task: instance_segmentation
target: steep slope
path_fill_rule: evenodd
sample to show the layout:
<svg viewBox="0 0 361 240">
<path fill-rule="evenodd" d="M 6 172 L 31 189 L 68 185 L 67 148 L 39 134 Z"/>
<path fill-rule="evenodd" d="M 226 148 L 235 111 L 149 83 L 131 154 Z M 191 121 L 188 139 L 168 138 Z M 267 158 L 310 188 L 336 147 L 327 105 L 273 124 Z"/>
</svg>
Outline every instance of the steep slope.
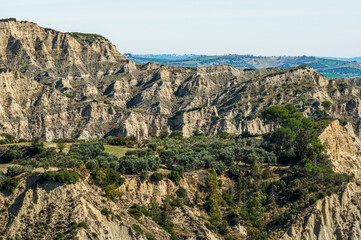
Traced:
<svg viewBox="0 0 361 240">
<path fill-rule="evenodd" d="M 77 239 L 123 239 L 127 240 L 146 239 L 144 233 L 150 233 L 158 239 L 171 239 L 169 234 L 149 217 L 143 215 L 138 221 L 127 212 L 133 204 L 148 206 L 154 200 L 156 204 L 161 204 L 167 195 L 174 195 L 179 186 L 185 188 L 191 202 L 197 201 L 198 206 L 190 207 L 185 205 L 176 209 L 172 216 L 177 234 L 182 239 L 223 239 L 223 237 L 211 230 L 207 220 L 208 216 L 202 206 L 208 193 L 204 191 L 206 176 L 205 172 L 186 173 L 180 183 L 175 183 L 167 179 L 157 182 L 147 180 L 142 183 L 138 176 L 125 176 L 126 180 L 120 190 L 123 194 L 119 202 L 115 203 L 103 197 L 101 189 L 93 185 L 86 179 L 78 183 L 69 185 L 41 181 L 39 173 L 34 172 L 30 177 L 24 178 L 14 193 L 9 195 L 0 194 L 0 237 L 7 239 L 53 239 L 60 235 L 67 239 L 79 238 Z M 246 235 L 246 230 L 240 223 L 230 230 L 240 239 L 244 239 Z M 142 229 L 143 235 L 134 230 L 134 225 L 138 225 Z M 226 179 L 224 189 L 227 189 L 232 182 Z M 81 227 L 76 227 L 75 223 L 82 223 Z M 195 197 L 196 191 L 198 195 Z"/>
<path fill-rule="evenodd" d="M 126 208 L 123 208 L 110 201 L 105 200 L 101 195 L 101 191 L 85 181 L 72 185 L 64 185 L 56 183 L 46 182 L 39 181 L 39 176 L 35 175 L 22 182 L 20 187 L 13 195 L 6 197 L 1 196 L 1 232 L 0 236 L 10 239 L 53 239 L 61 234 L 71 238 L 76 236 L 80 239 L 145 239 L 145 236 L 138 236 L 136 232 L 131 228 L 133 224 L 141 225 L 126 213 Z M 168 233 L 161 229 L 151 220 L 143 221 L 148 230 L 143 225 L 142 229 L 152 232 L 159 239 L 169 239 Z M 76 228 L 73 223 L 84 223 L 85 227 Z M 103 210 L 108 209 L 108 213 Z"/>
<path fill-rule="evenodd" d="M 334 170 L 341 173 L 353 174 L 356 180 L 348 184 L 340 194 L 333 194 L 317 202 L 316 205 L 311 207 L 301 219 L 296 220 L 296 223 L 290 228 L 282 239 L 288 240 L 295 239 L 357 239 L 361 239 L 361 231 L 360 227 L 361 221 L 361 203 L 360 199 L 361 195 L 360 172 L 361 154 L 356 149 L 352 136 L 353 130 L 349 128 L 345 128 L 339 124 L 339 121 L 334 121 L 329 125 L 321 135 L 320 139 L 331 157 Z M 357 145 L 358 138 L 354 141 Z M 350 135 L 347 130 L 352 131 Z"/>
<path fill-rule="evenodd" d="M 1 113 L 0 120 L 2 132 L 9 133 L 17 137 L 29 138 L 40 136 L 48 142 L 56 138 L 77 138 L 84 139 L 98 137 L 135 135 L 139 139 L 159 134 L 162 130 L 174 131 L 181 130 L 185 136 L 191 136 L 193 131 L 198 129 L 207 134 L 217 134 L 222 132 L 260 134 L 270 131 L 270 126 L 263 123 L 258 117 L 261 110 L 271 105 L 293 104 L 310 116 L 328 114 L 334 117 L 348 116 L 355 127 L 355 135 L 360 135 L 361 117 L 359 107 L 361 83 L 359 79 L 339 80 L 331 80 L 321 75 L 310 67 L 302 66 L 282 70 L 276 69 L 242 70 L 226 65 L 194 68 L 159 65 L 152 63 L 138 65 L 122 56 L 111 43 L 104 38 L 95 34 L 63 33 L 40 27 L 33 23 L 13 21 L 1 21 L 0 29 L 0 80 L 4 87 L 0 99 Z M 320 103 L 326 100 L 334 104 L 332 110 L 323 109 Z"/>
</svg>

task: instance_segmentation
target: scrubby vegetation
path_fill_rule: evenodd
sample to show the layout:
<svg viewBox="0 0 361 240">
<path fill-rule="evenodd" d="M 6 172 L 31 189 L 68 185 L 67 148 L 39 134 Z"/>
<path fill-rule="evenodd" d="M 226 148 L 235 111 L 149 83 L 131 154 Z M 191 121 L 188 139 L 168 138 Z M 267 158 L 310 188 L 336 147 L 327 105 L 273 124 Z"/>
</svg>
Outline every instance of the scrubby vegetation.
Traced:
<svg viewBox="0 0 361 240">
<path fill-rule="evenodd" d="M 96 34 L 81 33 L 77 32 L 71 32 L 67 34 L 69 34 L 82 44 L 90 43 L 90 44 L 96 41 L 98 41 L 102 40 L 109 41 L 106 38 L 100 35 Z"/>
<path fill-rule="evenodd" d="M 318 136 L 330 121 L 326 119 L 306 119 L 298 109 L 291 105 L 285 106 L 273 106 L 261 111 L 261 118 L 274 125 L 276 130 L 261 137 L 241 136 L 225 133 L 214 136 L 205 136 L 196 130 L 191 138 L 184 138 L 182 132 L 176 132 L 171 135 L 164 131 L 159 135 L 145 140 L 138 144 L 138 149 L 127 152 L 122 158 L 105 153 L 103 143 L 98 140 L 74 143 L 66 153 L 59 148 L 44 148 L 42 142 L 37 138 L 28 146 L 15 145 L 4 148 L 0 156 L 0 162 L 18 164 L 22 167 L 11 167 L 6 175 L 0 175 L 1 190 L 13 191 L 20 181 L 15 177 L 33 167 L 57 167 L 63 169 L 53 172 L 45 172 L 42 179 L 68 184 L 74 184 L 89 173 L 91 182 L 102 188 L 107 198 L 116 201 L 122 194 L 117 190 L 124 182 L 123 174 L 139 175 L 141 181 L 151 180 L 155 184 L 168 178 L 178 185 L 186 172 L 197 171 L 206 173 L 205 187 L 196 191 L 204 191 L 207 195 L 205 203 L 189 198 L 186 189 L 179 187 L 173 195 L 169 195 L 163 201 L 163 205 L 158 205 L 153 198 L 148 206 L 133 205 L 127 212 L 141 224 L 143 215 L 149 217 L 170 233 L 173 239 L 178 239 L 172 220 L 172 215 L 177 207 L 187 206 L 192 207 L 197 206 L 208 213 L 209 226 L 212 230 L 231 240 L 232 234 L 229 227 L 241 223 L 247 227 L 249 239 L 266 239 L 270 233 L 288 226 L 310 205 L 332 193 L 340 190 L 345 182 L 350 181 L 350 176 L 339 174 L 333 172 L 328 158 Z M 108 138 L 107 143 L 126 145 L 121 138 Z M 224 188 L 220 176 L 227 178 L 233 183 Z M 319 103 L 326 109 L 330 107 L 330 102 Z M 137 227 L 133 226 L 134 231 L 143 234 Z M 113 214 L 103 209 L 102 214 Z M 153 239 L 150 234 L 147 239 Z"/>
<path fill-rule="evenodd" d="M 68 184 L 74 184 L 78 182 L 79 180 L 79 176 L 75 171 L 64 169 L 63 169 L 59 171 L 53 171 L 45 172 L 42 176 L 42 177 L 44 180 L 56 182 Z"/>
</svg>

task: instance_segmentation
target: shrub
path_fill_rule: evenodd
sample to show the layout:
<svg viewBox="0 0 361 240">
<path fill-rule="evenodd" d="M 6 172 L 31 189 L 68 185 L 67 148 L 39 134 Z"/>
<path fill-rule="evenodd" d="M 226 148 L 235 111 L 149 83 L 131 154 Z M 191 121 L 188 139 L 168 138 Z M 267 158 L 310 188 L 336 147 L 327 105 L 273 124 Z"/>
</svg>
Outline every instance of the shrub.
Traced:
<svg viewBox="0 0 361 240">
<path fill-rule="evenodd" d="M 166 130 L 162 130 L 159 135 L 160 138 L 163 139 L 167 138 L 169 136 L 169 132 Z"/>
<path fill-rule="evenodd" d="M 151 178 L 151 180 L 155 181 L 159 181 L 163 180 L 164 176 L 162 173 L 156 172 L 152 174 L 150 178 Z"/>
<path fill-rule="evenodd" d="M 115 214 L 110 210 L 106 208 L 103 208 L 101 211 L 102 214 L 106 216 L 113 215 Z"/>
<path fill-rule="evenodd" d="M 140 180 L 143 182 L 149 178 L 149 176 L 148 171 L 144 170 L 143 170 L 140 175 Z"/>
<path fill-rule="evenodd" d="M 92 232 L 91 234 L 94 238 L 98 238 L 98 234 L 96 232 Z"/>
<path fill-rule="evenodd" d="M 132 227 L 136 232 L 138 236 L 139 235 L 143 234 L 143 231 L 139 225 L 135 224 L 133 224 Z"/>
<path fill-rule="evenodd" d="M 326 197 L 328 195 L 324 192 L 320 192 L 317 194 L 317 198 L 320 199 L 322 199 Z"/>
<path fill-rule="evenodd" d="M 115 169 L 106 168 L 108 169 L 103 168 L 92 172 L 91 174 L 91 178 L 95 185 L 102 187 L 105 187 L 109 185 L 113 184 L 117 187 L 121 186 L 124 182 L 124 178 L 121 177 L 120 173 L 114 170 Z"/>
<path fill-rule="evenodd" d="M 227 235 L 229 233 L 229 229 L 227 228 L 228 224 L 227 221 L 224 220 L 220 226 L 219 227 L 219 233 L 223 236 Z"/>
<path fill-rule="evenodd" d="M 316 203 L 315 202 L 319 199 L 317 197 L 313 196 L 309 198 L 309 200 L 310 204 Z"/>
<path fill-rule="evenodd" d="M 9 178 L 4 181 L 0 184 L 0 190 L 4 190 L 9 192 L 12 193 L 13 193 L 15 189 L 16 189 L 19 184 L 20 180 L 20 178 L 18 178 L 12 177 L 14 178 Z"/>
<path fill-rule="evenodd" d="M 88 227 L 85 222 L 82 222 L 78 223 L 78 225 L 79 229 L 81 227 L 85 229 L 89 228 Z"/>
<path fill-rule="evenodd" d="M 148 232 L 146 232 L 145 235 L 147 239 L 148 240 L 157 240 L 155 236 Z"/>
<path fill-rule="evenodd" d="M 177 171 L 171 171 L 171 172 L 168 176 L 169 179 L 174 182 L 179 182 L 181 178 L 179 172 Z"/>
<path fill-rule="evenodd" d="M 148 215 L 148 211 L 143 207 L 142 207 L 137 204 L 135 204 L 129 209 L 128 214 L 138 221 L 139 221 L 139 219 L 144 215 L 142 214 L 147 215 Z"/>
<path fill-rule="evenodd" d="M 0 158 L 0 163 L 8 163 L 12 161 L 21 157 L 22 153 L 21 151 L 13 148 L 11 148 L 9 149 L 2 154 Z"/>
<path fill-rule="evenodd" d="M 62 183 L 69 184 L 74 184 L 78 182 L 80 177 L 76 172 L 72 170 L 62 169 L 62 170 L 55 172 L 56 171 L 51 171 L 43 173 L 42 177 L 44 180 Z"/>
<path fill-rule="evenodd" d="M 63 240 L 64 236 L 64 234 L 60 233 L 58 234 L 57 235 L 55 239 L 58 240 Z"/>
<path fill-rule="evenodd" d="M 2 133 L 1 136 L 4 137 L 7 143 L 14 143 L 15 139 L 15 137 L 11 135 L 6 133 Z"/>
<path fill-rule="evenodd" d="M 37 154 L 41 153 L 44 149 L 44 144 L 40 139 L 39 137 L 35 137 L 32 141 L 32 145 L 31 145 L 30 149 L 33 154 Z"/>
<path fill-rule="evenodd" d="M 85 165 L 88 169 L 93 170 L 95 170 L 99 168 L 99 164 L 97 160 L 93 159 L 89 160 L 88 160 Z"/>
<path fill-rule="evenodd" d="M 181 187 L 177 189 L 176 193 L 179 198 L 183 198 L 186 197 L 187 193 L 185 189 Z"/>
<path fill-rule="evenodd" d="M 11 177 L 14 177 L 22 173 L 29 171 L 30 169 L 23 166 L 12 166 L 7 169 L 7 175 Z"/>
</svg>

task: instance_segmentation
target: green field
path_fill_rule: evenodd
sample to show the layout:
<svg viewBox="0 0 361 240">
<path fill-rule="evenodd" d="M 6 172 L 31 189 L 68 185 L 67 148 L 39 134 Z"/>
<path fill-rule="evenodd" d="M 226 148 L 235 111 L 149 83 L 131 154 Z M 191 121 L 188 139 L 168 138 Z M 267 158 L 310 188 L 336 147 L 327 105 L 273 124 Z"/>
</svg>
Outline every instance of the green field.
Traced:
<svg viewBox="0 0 361 240">
<path fill-rule="evenodd" d="M 106 152 L 110 154 L 114 155 L 118 157 L 120 157 L 124 156 L 127 151 L 131 151 L 132 149 L 133 148 L 129 148 L 121 146 L 105 145 L 104 144 L 105 149 L 105 153 Z"/>
</svg>

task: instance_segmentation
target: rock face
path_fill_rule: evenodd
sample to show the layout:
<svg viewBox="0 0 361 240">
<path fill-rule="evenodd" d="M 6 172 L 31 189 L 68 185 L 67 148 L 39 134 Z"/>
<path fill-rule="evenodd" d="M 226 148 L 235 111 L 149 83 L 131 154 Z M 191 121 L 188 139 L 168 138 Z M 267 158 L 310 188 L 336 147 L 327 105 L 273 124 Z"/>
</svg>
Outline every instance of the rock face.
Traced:
<svg viewBox="0 0 361 240">
<path fill-rule="evenodd" d="M 348 183 L 340 194 L 333 194 L 318 202 L 308 210 L 306 214 L 294 224 L 291 227 L 282 238 L 286 240 L 303 239 L 309 239 L 313 240 L 320 239 L 336 240 L 341 239 L 353 239 L 351 240 L 361 239 L 361 230 L 360 226 L 361 222 L 361 186 L 360 182 L 361 164 L 361 157 L 360 152 L 356 151 L 355 143 L 358 144 L 359 139 L 355 140 L 351 137 L 353 133 L 353 129 L 348 126 L 347 128 L 340 125 L 338 121 L 334 121 L 326 128 L 319 138 L 331 157 L 334 170 L 340 173 L 354 174 L 355 178 L 355 182 Z"/>
<path fill-rule="evenodd" d="M 344 191 L 338 195 L 336 194 L 329 196 L 322 200 L 317 202 L 307 215 L 291 227 L 282 239 L 288 240 L 303 239 L 315 240 L 320 239 L 334 240 L 347 239 L 355 240 L 357 239 L 361 239 L 361 231 L 360 227 L 361 221 L 361 213 L 360 209 L 361 203 L 360 199 L 361 195 L 361 186 L 356 183 L 349 183 Z"/>
<path fill-rule="evenodd" d="M 127 240 L 146 239 L 145 233 L 150 233 L 158 239 L 170 239 L 170 235 L 149 217 L 143 216 L 138 221 L 129 215 L 128 211 L 133 204 L 148 206 L 154 200 L 156 204 L 161 204 L 167 195 L 175 196 L 175 192 L 180 186 L 186 190 L 189 200 L 195 205 L 191 207 L 185 205 L 176 208 L 172 215 L 172 221 L 180 239 L 223 239 L 223 237 L 211 230 L 207 220 L 208 216 L 202 207 L 208 194 L 205 190 L 205 183 L 207 172 L 186 173 L 178 184 L 167 179 L 157 182 L 153 182 L 148 180 L 141 182 L 138 176 L 125 176 L 125 182 L 119 189 L 122 193 L 121 199 L 115 203 L 103 197 L 101 189 L 93 185 L 86 179 L 74 184 L 67 185 L 51 182 L 41 181 L 39 172 L 34 172 L 28 177 L 22 178 L 20 185 L 11 195 L 0 194 L 0 239 L 53 239 L 60 233 L 64 234 L 64 239 L 71 239 L 75 238 L 82 239 L 123 239 Z M 247 234 L 245 229 L 241 224 L 237 224 L 229 230 L 240 239 L 245 239 Z M 234 184 L 230 179 L 223 177 L 223 190 Z M 143 230 L 144 234 L 140 235 L 134 230 L 134 225 L 138 225 Z M 75 228 L 72 223 L 84 223 L 86 227 Z M 103 210 L 107 210 L 108 214 Z"/>
<path fill-rule="evenodd" d="M 283 70 L 275 69 L 241 70 L 228 66 L 222 66 L 191 68 L 159 65 L 152 63 L 137 65 L 123 57 L 110 42 L 103 37 L 95 34 L 65 33 L 40 27 L 36 24 L 27 22 L 8 21 L 0 23 L 0 85 L 2 85 L 0 101 L 0 130 L 20 138 L 31 138 L 35 136 L 41 136 L 43 140 L 50 141 L 56 138 L 86 138 L 135 135 L 140 139 L 159 134 L 163 130 L 182 130 L 185 136 L 191 136 L 193 131 L 197 129 L 207 134 L 217 134 L 223 132 L 238 133 L 262 134 L 272 129 L 258 118 L 260 111 L 270 105 L 290 103 L 296 105 L 310 115 L 317 114 L 322 110 L 316 103 L 328 100 L 335 104 L 332 109 L 327 111 L 329 115 L 337 116 L 348 115 L 354 124 L 357 137 L 360 133 L 360 118 L 359 99 L 361 84 L 357 79 L 345 80 L 341 83 L 335 80 L 330 80 L 315 72 L 312 68 L 304 66 Z"/>
<path fill-rule="evenodd" d="M 132 227 L 133 224 L 140 225 L 145 232 L 150 232 L 158 239 L 169 239 L 169 234 L 162 229 L 150 219 L 145 219 L 142 226 L 136 220 L 127 214 L 127 209 L 122 206 L 106 200 L 102 197 L 101 190 L 91 185 L 87 181 L 83 181 L 76 184 L 68 185 L 48 182 L 42 183 L 38 181 L 39 177 L 34 176 L 26 179 L 11 197 L 1 196 L 0 200 L 1 204 L 0 236 L 6 239 L 54 239 L 59 232 L 72 233 L 67 235 L 69 237 L 77 237 L 80 239 L 124 239 L 128 240 L 143 239 L 147 239 L 143 236 L 138 236 Z M 78 223 L 84 222 L 87 227 L 74 229 L 71 225 L 72 222 Z M 107 209 L 113 213 L 107 214 L 102 213 L 102 209 Z"/>
<path fill-rule="evenodd" d="M 325 130 L 319 137 L 322 143 L 325 147 L 331 156 L 333 167 L 335 172 L 351 174 L 354 174 L 356 178 L 361 178 L 361 170 L 360 165 L 361 161 L 361 157 L 360 153 L 356 151 L 355 143 L 357 143 L 355 136 L 353 139 L 345 127 L 341 126 L 338 121 L 333 121 Z M 352 128 L 348 130 L 353 132 Z"/>
</svg>

